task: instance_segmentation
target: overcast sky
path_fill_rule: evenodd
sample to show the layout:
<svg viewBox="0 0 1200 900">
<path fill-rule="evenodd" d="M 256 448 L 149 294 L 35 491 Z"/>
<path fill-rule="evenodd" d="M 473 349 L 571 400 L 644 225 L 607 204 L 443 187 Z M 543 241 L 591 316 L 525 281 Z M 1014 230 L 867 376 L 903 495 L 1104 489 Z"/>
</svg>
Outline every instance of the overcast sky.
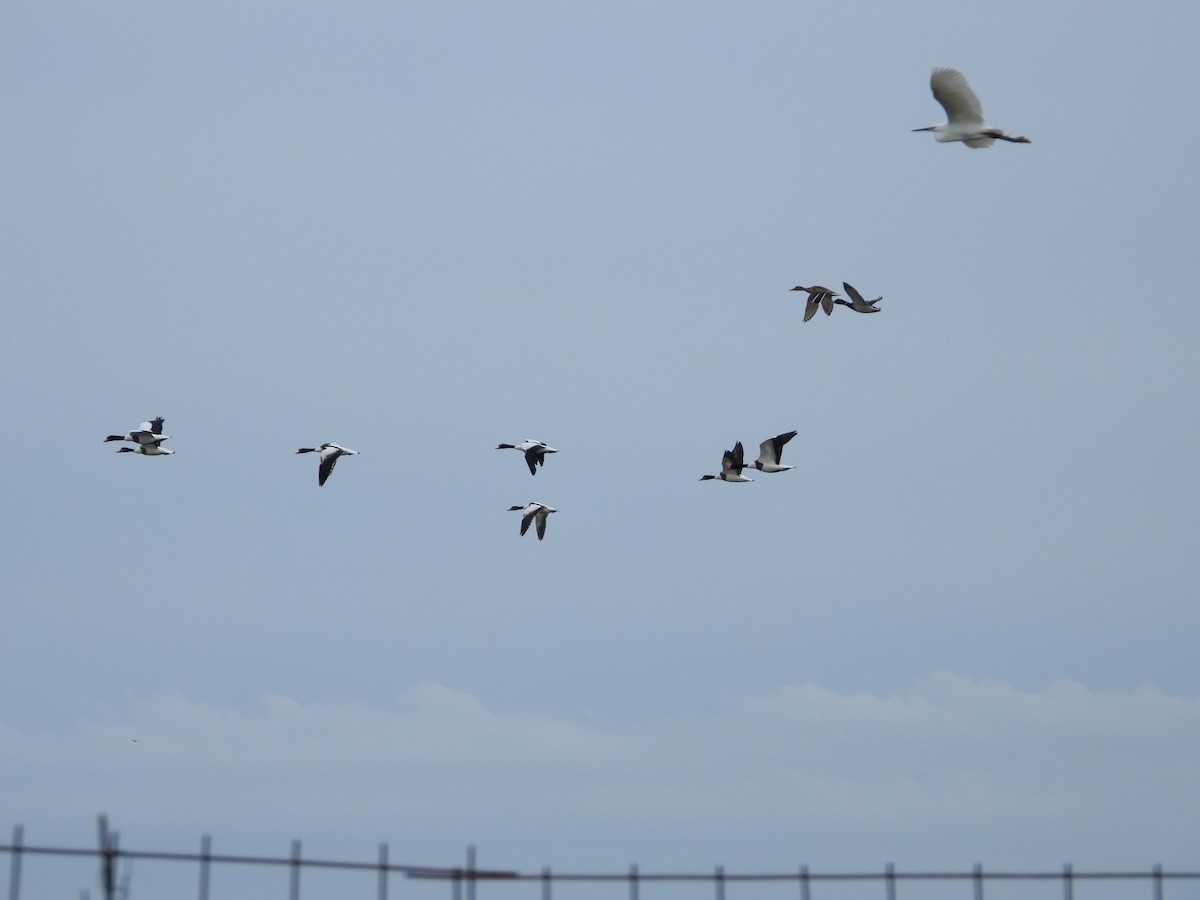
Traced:
<svg viewBox="0 0 1200 900">
<path fill-rule="evenodd" d="M 1198 378 L 1195 287 L 1200 9 L 1188 4 L 674 2 L 160 3 L 15 4 L 0 12 L 1 381 L 9 442 L 0 591 L 0 836 L 21 822 L 29 843 L 91 845 L 96 813 L 106 812 L 128 848 L 190 851 L 207 832 L 224 853 L 285 853 L 295 837 L 315 856 L 371 858 L 384 840 L 397 861 L 452 866 L 476 843 L 482 864 L 526 870 L 770 870 L 902 867 L 1197 867 L 1200 785 Z M 945 119 L 927 86 L 933 65 L 960 67 L 982 99 L 989 122 L 1033 141 L 973 150 L 910 131 Z M 793 428 L 784 472 L 741 485 L 699 481 L 738 439 L 748 447 Z M 803 298 L 788 287 L 848 281 L 882 302 L 878 316 L 838 310 L 802 324 Z M 28 862 L 25 885 L 67 896 L 94 883 L 91 863 Z M 164 415 L 172 457 L 124 455 L 102 438 Z M 315 457 L 293 452 L 329 440 L 359 449 L 318 489 Z M 531 436 L 559 449 L 533 479 L 517 453 L 492 449 Z M 534 499 L 558 508 L 541 543 L 506 508 Z M 256 874 L 226 873 L 221 897 L 256 896 Z M 133 880 L 146 896 L 159 874 L 145 867 Z"/>
</svg>

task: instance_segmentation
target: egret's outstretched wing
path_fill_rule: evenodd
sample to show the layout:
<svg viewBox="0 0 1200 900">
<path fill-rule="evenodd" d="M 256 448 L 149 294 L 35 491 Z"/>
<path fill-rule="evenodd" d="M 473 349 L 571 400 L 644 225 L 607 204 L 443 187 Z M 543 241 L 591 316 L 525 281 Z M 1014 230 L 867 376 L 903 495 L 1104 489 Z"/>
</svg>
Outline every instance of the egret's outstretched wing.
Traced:
<svg viewBox="0 0 1200 900">
<path fill-rule="evenodd" d="M 935 98 L 943 108 L 951 125 L 985 125 L 980 101 L 961 72 L 951 68 L 934 68 L 931 78 L 931 88 Z"/>
</svg>

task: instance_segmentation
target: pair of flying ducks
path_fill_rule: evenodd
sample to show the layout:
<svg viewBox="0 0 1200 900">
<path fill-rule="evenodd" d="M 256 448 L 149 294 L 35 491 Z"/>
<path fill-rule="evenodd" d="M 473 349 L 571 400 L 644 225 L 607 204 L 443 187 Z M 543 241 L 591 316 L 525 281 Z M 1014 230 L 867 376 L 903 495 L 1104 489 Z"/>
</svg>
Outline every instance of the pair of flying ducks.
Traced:
<svg viewBox="0 0 1200 900">
<path fill-rule="evenodd" d="M 318 477 L 320 485 L 324 485 L 340 457 L 355 454 L 359 452 L 333 443 L 325 443 L 315 448 L 300 448 L 296 453 L 309 453 L 316 452 L 320 454 L 320 463 Z M 534 440 L 527 440 L 517 444 L 499 444 L 496 449 L 516 449 L 523 452 L 532 476 L 537 474 L 537 467 L 544 464 L 546 454 L 558 452 L 543 442 Z M 538 533 L 544 533 L 544 519 Z"/>
<path fill-rule="evenodd" d="M 531 501 L 524 505 L 512 505 L 508 511 L 517 511 L 522 513 L 520 531 L 521 537 L 526 534 L 532 524 L 536 524 L 536 532 L 539 541 L 544 539 L 549 514 L 557 512 L 556 509 L 538 501 Z M 527 439 L 517 444 L 500 443 L 495 449 L 515 449 L 523 454 L 531 475 L 536 476 L 538 466 L 544 466 L 546 455 L 559 452 L 540 440 Z"/>
<path fill-rule="evenodd" d="M 751 482 L 755 480 L 742 475 L 742 469 L 753 468 L 766 473 L 776 473 L 789 470 L 795 467 L 781 464 L 782 449 L 798 432 L 790 431 L 764 441 L 760 445 L 760 453 L 758 459 L 746 464 L 744 460 L 744 449 L 741 441 L 737 442 L 732 450 L 728 450 L 723 454 L 721 473 L 702 476 L 700 480 L 722 480 L 727 482 L 742 483 Z"/>
<path fill-rule="evenodd" d="M 121 453 L 127 452 L 151 456 L 171 455 L 175 451 L 161 447 L 162 442 L 169 439 L 170 435 L 162 434 L 164 420 L 161 416 L 142 423 L 138 428 L 124 435 L 110 435 L 105 438 L 104 442 L 119 441 L 126 441 L 134 443 L 134 447 L 122 447 L 116 452 Z"/>
<path fill-rule="evenodd" d="M 831 315 L 834 305 L 842 305 L 860 313 L 873 313 L 881 311 L 876 305 L 882 300 L 882 296 L 867 301 L 856 288 L 843 281 L 843 286 L 850 300 L 842 299 L 839 293 L 829 288 L 817 285 L 808 287 L 797 286 L 789 290 L 809 293 L 803 322 L 808 322 L 816 313 L 822 307 L 827 315 Z"/>
</svg>

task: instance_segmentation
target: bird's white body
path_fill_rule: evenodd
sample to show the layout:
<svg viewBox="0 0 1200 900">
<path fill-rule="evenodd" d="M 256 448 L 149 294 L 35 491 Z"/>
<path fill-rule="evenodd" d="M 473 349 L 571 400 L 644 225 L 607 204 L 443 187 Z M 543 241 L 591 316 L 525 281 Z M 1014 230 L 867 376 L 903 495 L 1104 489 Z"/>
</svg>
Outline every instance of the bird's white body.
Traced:
<svg viewBox="0 0 1200 900">
<path fill-rule="evenodd" d="M 318 486 L 323 486 L 332 472 L 339 458 L 350 455 L 355 455 L 359 452 L 331 442 L 326 442 L 315 448 L 299 448 L 296 453 L 309 453 L 314 452 L 319 453 L 320 458 L 318 478 Z"/>
<path fill-rule="evenodd" d="M 541 441 L 531 439 L 527 439 L 519 444 L 499 444 L 495 449 L 515 449 L 523 453 L 532 476 L 536 475 L 538 465 L 544 465 L 546 454 L 559 452 Z"/>
<path fill-rule="evenodd" d="M 834 303 L 845 306 L 859 313 L 873 313 L 881 311 L 875 305 L 883 299 L 881 296 L 872 300 L 866 300 L 858 290 L 848 283 L 844 282 L 843 285 L 851 300 L 836 299 Z"/>
<path fill-rule="evenodd" d="M 544 539 L 548 515 L 558 510 L 536 501 L 531 501 L 523 506 L 515 505 L 509 508 L 509 511 L 518 511 L 522 513 L 520 535 L 524 536 L 532 523 L 536 523 L 537 536 L 539 541 Z"/>
<path fill-rule="evenodd" d="M 753 464 L 756 469 L 768 473 L 776 473 L 790 470 L 795 467 L 781 464 L 781 457 L 783 446 L 799 432 L 791 431 L 767 440 L 760 444 L 760 454 Z"/>
<path fill-rule="evenodd" d="M 989 148 L 997 139 L 1015 143 L 1030 143 L 1029 138 L 1013 136 L 1002 130 L 989 125 L 984 119 L 980 101 L 961 72 L 951 68 L 935 68 L 932 73 L 930 84 L 935 98 L 945 111 L 949 121 L 913 131 L 931 131 L 938 142 L 962 142 L 970 148 Z"/>
<path fill-rule="evenodd" d="M 752 482 L 753 479 L 743 476 L 742 471 L 746 465 L 744 461 L 744 449 L 740 440 L 732 450 L 725 451 L 722 460 L 722 468 L 719 474 L 702 476 L 699 480 L 712 480 L 716 479 L 733 483 L 741 483 Z"/>
</svg>

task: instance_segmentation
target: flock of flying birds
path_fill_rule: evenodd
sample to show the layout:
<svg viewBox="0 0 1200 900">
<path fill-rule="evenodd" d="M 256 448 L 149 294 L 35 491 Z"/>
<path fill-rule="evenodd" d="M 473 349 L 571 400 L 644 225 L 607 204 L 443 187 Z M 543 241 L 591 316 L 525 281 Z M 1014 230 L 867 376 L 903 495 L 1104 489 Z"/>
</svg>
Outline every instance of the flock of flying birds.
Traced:
<svg viewBox="0 0 1200 900">
<path fill-rule="evenodd" d="M 945 111 L 947 122 L 913 130 L 932 132 L 938 142 L 960 142 L 973 149 L 989 147 L 998 139 L 1013 143 L 1030 143 L 1028 138 L 1009 134 L 988 124 L 983 117 L 980 101 L 962 74 L 953 68 L 934 68 L 929 84 L 935 98 Z M 702 476 L 701 480 L 719 480 L 735 483 L 752 482 L 743 473 L 744 469 L 753 468 L 766 473 L 777 473 L 795 468 L 781 463 L 782 449 L 798 432 L 790 430 L 760 443 L 760 457 L 749 463 L 744 462 L 744 450 L 741 440 L 723 454 L 720 474 Z M 835 305 L 843 305 L 858 313 L 879 313 L 877 305 L 883 298 L 867 300 L 850 283 L 842 282 L 849 300 L 843 299 L 839 293 L 823 286 L 796 286 L 790 290 L 808 293 L 804 318 L 808 323 L 820 308 L 830 316 Z M 118 453 L 137 453 L 148 456 L 172 455 L 174 451 L 161 446 L 171 436 L 162 434 L 164 419 L 157 416 L 124 435 L 110 435 L 104 440 L 130 442 L 135 446 L 119 448 Z M 509 511 L 521 512 L 520 535 L 525 535 L 533 523 L 540 541 L 544 538 L 548 516 L 558 510 L 537 500 L 521 505 L 510 506 Z M 296 453 L 319 453 L 318 484 L 323 487 L 340 458 L 359 452 L 328 441 L 314 448 L 300 448 Z M 528 439 L 518 444 L 500 443 L 496 449 L 515 449 L 523 454 L 531 475 L 536 475 L 538 467 L 543 466 L 547 455 L 558 451 L 541 441 Z"/>
</svg>

